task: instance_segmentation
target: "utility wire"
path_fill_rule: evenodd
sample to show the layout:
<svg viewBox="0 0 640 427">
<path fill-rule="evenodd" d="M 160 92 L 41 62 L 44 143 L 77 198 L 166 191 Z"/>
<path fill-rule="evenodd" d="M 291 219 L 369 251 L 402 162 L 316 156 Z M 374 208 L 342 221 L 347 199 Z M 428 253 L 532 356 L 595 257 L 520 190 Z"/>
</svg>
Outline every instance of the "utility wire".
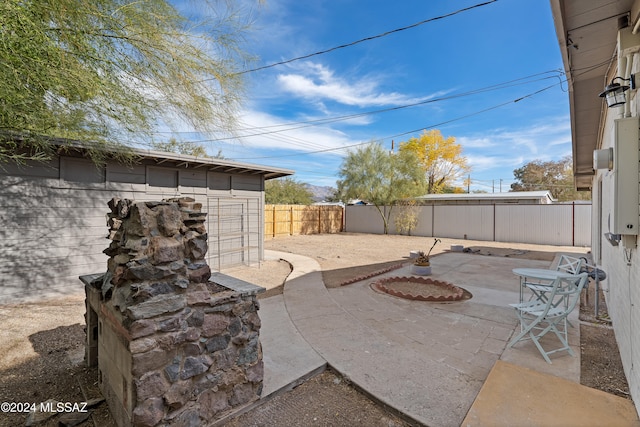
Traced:
<svg viewBox="0 0 640 427">
<path fill-rule="evenodd" d="M 275 158 L 293 157 L 307 155 L 344 150 L 370 144 L 377 141 L 399 137 L 415 133 L 428 128 L 434 128 L 457 121 L 487 112 L 514 103 L 527 99 L 563 83 L 561 82 L 546 87 L 518 98 L 471 113 L 438 123 L 425 126 L 413 130 L 376 139 L 372 141 L 363 142 L 340 147 L 328 148 L 305 152 L 273 156 L 264 156 L 252 157 L 236 158 L 233 160 L 251 160 Z"/>
<path fill-rule="evenodd" d="M 368 112 L 336 117 L 327 119 L 320 119 L 303 122 L 296 122 L 300 124 L 311 123 L 307 125 L 247 135 L 238 136 L 238 138 L 244 138 L 261 135 L 267 135 L 319 124 L 324 124 L 369 114 L 374 114 L 391 111 L 418 105 L 470 95 L 503 88 L 515 85 L 514 83 L 523 80 L 540 75 L 557 72 L 557 69 L 543 72 L 474 90 L 461 94 L 428 100 L 396 107 Z M 421 127 L 421 128 L 377 139 L 380 140 L 395 138 L 418 132 L 424 129 L 433 128 L 447 124 L 490 111 L 529 98 L 566 82 L 566 80 L 561 80 L 560 82 L 546 87 L 521 97 L 481 110 L 462 116 L 439 123 Z M 291 154 L 274 156 L 244 157 L 235 158 L 234 160 L 247 160 L 277 158 L 298 156 L 326 152 L 345 150 L 355 147 L 370 144 L 371 141 L 339 147 L 329 148 L 322 148 L 317 150 Z M 298 138 L 281 135 L 280 139 L 286 138 L 291 140 L 291 144 L 306 148 L 322 146 Z M 193 143 L 213 142 L 228 139 L 228 138 L 211 139 L 194 141 L 185 141 Z M 255 129 L 287 126 L 297 124 L 295 122 L 286 124 L 261 127 L 256 127 Z M 557 77 L 553 76 L 534 80 L 536 81 Z M 186 133 L 197 133 L 197 131 L 183 132 Z"/>
<path fill-rule="evenodd" d="M 365 116 L 379 114 L 447 100 L 450 100 L 482 93 L 540 81 L 552 78 L 560 78 L 560 76 L 543 77 L 538 79 L 522 82 L 533 77 L 553 73 L 561 73 L 561 70 L 550 70 L 524 77 L 457 94 L 434 98 L 408 104 L 382 109 L 326 118 L 294 122 L 265 126 L 240 128 L 239 131 L 247 131 L 277 128 L 276 129 L 267 131 L 235 136 L 235 138 L 245 138 L 265 135 L 332 123 L 336 122 L 349 120 Z M 188 142 L 198 143 L 213 142 L 229 139 L 229 137 L 216 138 L 199 140 L 193 140 Z M 187 131 L 183 132 L 163 132 L 172 134 L 181 133 L 197 133 L 197 131 Z"/>
<path fill-rule="evenodd" d="M 335 148 L 330 148 L 302 153 L 297 153 L 285 155 L 239 158 L 235 160 L 263 159 L 272 158 L 279 158 L 299 156 L 343 150 L 365 145 L 381 140 L 399 137 L 418 132 L 425 129 L 434 128 L 470 117 L 484 113 L 510 104 L 519 102 L 523 100 L 534 96 L 540 93 L 559 85 L 559 83 L 556 83 L 521 97 L 499 104 L 468 114 L 435 124 L 432 124 L 425 126 L 413 130 L 376 139 L 372 141 L 363 142 Z"/>
<path fill-rule="evenodd" d="M 337 50 L 349 47 L 368 41 L 380 38 L 399 32 L 414 28 L 422 25 L 431 22 L 447 18 L 461 13 L 493 3 L 499 0 L 491 0 L 464 8 L 442 15 L 431 18 L 403 27 L 392 30 L 376 35 L 367 37 L 348 43 L 337 46 L 324 50 L 278 62 L 247 70 L 236 73 L 237 74 L 245 74 L 270 68 L 319 55 L 325 54 Z M 215 78 L 201 80 L 204 81 L 214 80 Z"/>
</svg>

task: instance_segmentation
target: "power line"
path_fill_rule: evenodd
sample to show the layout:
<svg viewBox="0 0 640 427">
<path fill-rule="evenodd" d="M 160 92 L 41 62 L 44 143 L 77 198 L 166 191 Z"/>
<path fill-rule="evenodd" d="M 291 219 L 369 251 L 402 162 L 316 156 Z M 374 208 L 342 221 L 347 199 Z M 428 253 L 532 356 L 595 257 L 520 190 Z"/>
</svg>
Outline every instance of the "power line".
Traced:
<svg viewBox="0 0 640 427">
<path fill-rule="evenodd" d="M 470 96 L 491 91 L 498 90 L 520 85 L 532 83 L 552 78 L 560 78 L 559 75 L 540 78 L 523 82 L 522 81 L 546 74 L 557 73 L 562 73 L 562 70 L 550 70 L 546 71 L 492 85 L 462 93 L 430 99 L 388 108 L 326 118 L 264 126 L 240 128 L 236 130 L 245 131 L 267 129 L 276 129 L 267 131 L 235 136 L 233 138 L 246 138 L 256 136 L 260 136 L 277 133 L 309 127 L 318 126 L 361 117 L 389 112 L 428 104 Z M 229 137 L 221 137 L 201 140 L 193 140 L 188 142 L 199 143 L 221 141 L 229 139 Z M 162 132 L 171 134 L 182 133 L 196 133 L 196 131 L 186 131 L 182 132 Z"/>
<path fill-rule="evenodd" d="M 308 58 L 328 53 L 337 50 L 349 47 L 368 41 L 388 36 L 389 35 L 417 27 L 427 23 L 447 18 L 470 10 L 491 4 L 499 0 L 491 0 L 483 3 L 480 3 L 442 15 L 431 18 L 403 27 L 395 29 L 376 35 L 367 37 L 351 42 L 316 52 L 266 65 L 236 73 L 237 74 L 244 74 L 262 70 Z M 216 78 L 201 80 L 206 81 L 214 80 Z"/>
<path fill-rule="evenodd" d="M 526 84 L 532 82 L 516 83 L 534 77 L 546 74 L 562 72 L 559 70 L 549 70 L 528 76 L 485 87 L 460 94 L 405 105 L 396 107 L 368 112 L 336 117 L 327 119 L 320 119 L 303 122 L 297 122 L 303 124 L 306 123 L 319 123 L 324 124 L 358 116 L 381 113 L 442 100 L 452 99 L 484 92 L 513 86 L 517 84 Z M 319 149 L 302 153 L 297 153 L 285 155 L 271 156 L 247 157 L 237 157 L 236 160 L 248 160 L 291 157 L 310 154 L 338 151 L 345 151 L 351 148 L 364 145 L 371 143 L 371 141 L 344 146 L 343 147 L 325 148 L 321 145 L 298 138 L 282 134 L 282 132 L 307 126 L 300 126 L 287 129 L 280 129 L 273 131 L 240 136 L 238 138 L 246 138 L 251 136 L 266 135 L 267 138 L 274 139 L 270 134 L 279 133 L 278 141 L 288 140 L 291 144 L 303 148 L 311 148 L 320 147 Z M 387 139 L 394 138 L 417 132 L 427 128 L 432 128 L 460 120 L 516 102 L 535 95 L 557 85 L 558 84 L 554 84 L 532 93 L 516 99 L 463 116 L 398 134 L 384 137 L 379 139 Z M 229 138 L 218 138 L 214 139 L 186 141 L 194 143 L 212 142 L 224 140 Z M 268 128 L 277 128 L 285 126 L 284 124 L 259 127 L 254 127 L 255 129 Z M 554 76 L 533 80 L 538 81 L 550 78 L 556 78 L 558 76 Z M 296 122 L 285 124 L 287 125 L 295 125 Z M 198 131 L 190 131 L 184 133 L 195 133 Z M 253 129 L 250 127 L 246 127 L 242 129 Z"/>
<path fill-rule="evenodd" d="M 515 99 L 499 104 L 468 114 L 435 124 L 432 124 L 409 131 L 381 138 L 377 138 L 372 141 L 358 143 L 336 148 L 330 148 L 302 153 L 297 153 L 285 155 L 238 158 L 237 160 L 277 158 L 300 156 L 347 149 L 369 144 L 377 141 L 404 136 L 408 134 L 419 132 L 425 129 L 434 128 L 480 114 L 514 103 L 524 100 L 559 85 L 561 83 L 557 83 L 531 93 Z"/>
</svg>

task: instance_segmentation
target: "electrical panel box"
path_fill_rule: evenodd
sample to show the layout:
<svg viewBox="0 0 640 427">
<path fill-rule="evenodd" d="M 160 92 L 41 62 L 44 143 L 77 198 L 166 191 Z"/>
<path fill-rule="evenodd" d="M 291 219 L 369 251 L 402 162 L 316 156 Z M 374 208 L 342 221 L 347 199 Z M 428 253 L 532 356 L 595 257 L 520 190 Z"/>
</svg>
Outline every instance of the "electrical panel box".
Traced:
<svg viewBox="0 0 640 427">
<path fill-rule="evenodd" d="M 638 235 L 640 211 L 640 192 L 639 143 L 640 137 L 638 117 L 633 117 L 615 120 L 615 135 L 613 151 L 613 200 L 611 216 L 611 232 L 615 234 L 628 235 Z"/>
</svg>

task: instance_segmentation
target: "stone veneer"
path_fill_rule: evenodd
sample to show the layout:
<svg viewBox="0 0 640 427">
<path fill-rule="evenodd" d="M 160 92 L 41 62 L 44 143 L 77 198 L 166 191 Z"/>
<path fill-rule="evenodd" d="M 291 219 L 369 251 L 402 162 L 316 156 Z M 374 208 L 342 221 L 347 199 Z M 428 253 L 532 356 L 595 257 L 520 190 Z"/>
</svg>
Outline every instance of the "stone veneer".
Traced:
<svg viewBox="0 0 640 427">
<path fill-rule="evenodd" d="M 201 212 L 201 205 L 192 199 L 183 198 L 156 202 L 141 202 L 113 199 L 108 203 L 111 210 L 108 221 L 111 244 L 104 252 L 109 256 L 107 273 L 81 277 L 87 292 L 87 335 L 86 358 L 90 366 L 98 365 L 100 387 L 119 426 L 206 425 L 240 409 L 258 399 L 262 391 L 263 365 L 259 334 L 260 324 L 256 294 L 263 289 L 218 273 L 212 275 L 204 257 L 207 250 L 206 213 Z"/>
</svg>

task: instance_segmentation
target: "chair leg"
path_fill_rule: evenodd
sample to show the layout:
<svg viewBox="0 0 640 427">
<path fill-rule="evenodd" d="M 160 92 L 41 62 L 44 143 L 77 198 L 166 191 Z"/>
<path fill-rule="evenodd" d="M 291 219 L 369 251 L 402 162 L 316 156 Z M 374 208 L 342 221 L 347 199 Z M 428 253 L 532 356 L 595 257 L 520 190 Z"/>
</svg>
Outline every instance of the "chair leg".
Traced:
<svg viewBox="0 0 640 427">
<path fill-rule="evenodd" d="M 536 319 L 527 324 L 526 325 L 526 320 L 521 318 L 521 332 L 512 339 L 507 346 L 507 348 L 511 348 L 518 342 L 524 339 L 531 339 L 547 363 L 553 364 L 548 355 L 561 351 L 566 351 L 574 358 L 575 354 L 568 343 L 567 331 L 568 321 L 565 316 L 565 318 L 553 320 L 548 319 L 542 322 Z M 547 352 L 539 341 L 550 331 L 554 333 L 562 345 L 561 347 Z M 556 325 L 560 322 L 564 322 L 564 328 L 561 332 Z M 546 328 L 540 328 L 540 323 L 547 323 Z M 534 330 L 538 327 L 539 332 L 535 334 Z"/>
</svg>

